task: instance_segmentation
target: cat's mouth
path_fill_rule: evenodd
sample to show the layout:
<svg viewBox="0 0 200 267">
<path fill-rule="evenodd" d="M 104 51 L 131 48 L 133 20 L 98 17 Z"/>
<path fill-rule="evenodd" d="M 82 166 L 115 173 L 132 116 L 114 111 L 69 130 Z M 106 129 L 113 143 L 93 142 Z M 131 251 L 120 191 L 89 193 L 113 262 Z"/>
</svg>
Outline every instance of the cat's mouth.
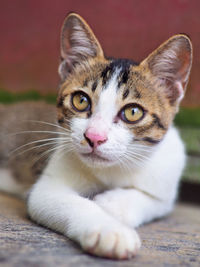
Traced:
<svg viewBox="0 0 200 267">
<path fill-rule="evenodd" d="M 81 156 L 85 159 L 89 161 L 101 163 L 111 163 L 114 161 L 112 160 L 99 155 L 94 152 L 90 152 L 92 153 L 81 153 Z"/>
</svg>

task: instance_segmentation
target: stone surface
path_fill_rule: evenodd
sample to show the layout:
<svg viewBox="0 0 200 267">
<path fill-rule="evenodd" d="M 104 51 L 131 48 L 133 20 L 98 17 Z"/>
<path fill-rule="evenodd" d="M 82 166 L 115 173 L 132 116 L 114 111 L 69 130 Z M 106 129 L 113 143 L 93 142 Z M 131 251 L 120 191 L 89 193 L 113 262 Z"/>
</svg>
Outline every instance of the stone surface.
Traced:
<svg viewBox="0 0 200 267">
<path fill-rule="evenodd" d="M 126 267 L 133 266 L 200 266 L 200 210 L 199 206 L 195 206 L 179 204 L 171 215 L 165 218 L 141 227 L 138 230 L 142 240 L 143 245 L 138 255 L 134 258 L 128 261 L 116 261 L 98 258 L 83 253 L 76 244 L 61 235 L 44 228 L 33 223 L 27 218 L 25 206 L 23 202 L 13 197 L 2 194 L 0 194 L 0 266 L 7 267 L 13 266 L 20 267 L 27 267 L 46 266 L 50 267 L 57 266 L 62 266 L 73 267 L 78 266 L 82 267 L 90 265 L 91 267 L 106 266 Z"/>
</svg>

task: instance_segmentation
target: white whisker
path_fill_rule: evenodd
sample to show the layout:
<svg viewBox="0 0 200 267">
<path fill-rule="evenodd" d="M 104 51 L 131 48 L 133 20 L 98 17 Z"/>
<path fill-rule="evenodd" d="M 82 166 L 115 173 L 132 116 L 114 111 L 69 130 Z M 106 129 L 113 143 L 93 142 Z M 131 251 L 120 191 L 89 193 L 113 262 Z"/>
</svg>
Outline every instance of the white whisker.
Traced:
<svg viewBox="0 0 200 267">
<path fill-rule="evenodd" d="M 18 156 L 23 154 L 29 151 L 36 149 L 38 149 L 45 146 L 52 145 L 58 145 L 59 144 L 58 141 L 51 141 L 53 142 L 48 142 L 44 144 L 38 145 L 35 146 L 24 150 L 23 151 L 16 154 L 16 157 L 18 154 Z M 66 143 L 64 144 L 68 143 L 65 141 L 61 143 Z"/>
<path fill-rule="evenodd" d="M 36 140 L 25 144 L 20 146 L 21 147 L 18 147 L 14 150 L 10 152 L 10 155 L 23 148 L 29 145 L 30 145 L 43 142 L 47 142 L 51 141 L 55 140 L 53 141 L 66 140 L 71 140 L 69 136 L 69 139 L 68 139 L 65 137 L 57 137 L 55 138 L 51 138 Z"/>
<path fill-rule="evenodd" d="M 150 158 L 142 154 L 134 152 L 127 151 L 127 153 L 130 157 L 133 156 L 138 158 L 139 159 L 144 159 L 148 161 L 149 159 Z"/>
<path fill-rule="evenodd" d="M 69 130 L 61 126 L 56 124 L 43 121 L 32 120 L 28 120 L 28 122 L 34 122 L 43 124 L 48 125 L 59 128 L 60 129 L 64 131 L 68 132 Z"/>
<path fill-rule="evenodd" d="M 125 155 L 125 159 L 128 167 L 129 165 L 130 167 L 130 163 L 132 165 L 133 164 L 140 168 L 144 166 L 141 164 L 143 162 L 141 160 L 134 156 L 131 157 L 131 159 L 129 155 Z"/>
<path fill-rule="evenodd" d="M 65 133 L 58 132 L 52 131 L 45 131 L 47 130 L 43 131 L 39 131 L 35 130 L 37 131 L 33 130 L 35 131 L 23 131 L 15 133 L 8 134 L 10 135 L 8 136 L 12 136 L 20 134 L 33 133 L 47 133 L 61 135 L 69 136 L 69 134 Z"/>
<path fill-rule="evenodd" d="M 60 160 L 63 156 L 69 152 L 73 151 L 74 149 L 74 147 L 71 143 L 71 149 L 70 150 L 66 149 L 66 147 L 61 148 L 60 150 L 59 148 L 59 154 L 58 152 L 57 160 Z"/>
<path fill-rule="evenodd" d="M 59 145 L 50 149 L 49 149 L 41 154 L 39 158 L 38 158 L 32 163 L 34 164 L 40 160 L 40 159 L 49 154 L 49 153 L 54 151 L 57 150 L 64 148 L 66 148 L 66 144 L 63 144 Z M 74 149 L 72 148 L 74 147 L 71 147 L 68 151 L 68 152 Z"/>
</svg>

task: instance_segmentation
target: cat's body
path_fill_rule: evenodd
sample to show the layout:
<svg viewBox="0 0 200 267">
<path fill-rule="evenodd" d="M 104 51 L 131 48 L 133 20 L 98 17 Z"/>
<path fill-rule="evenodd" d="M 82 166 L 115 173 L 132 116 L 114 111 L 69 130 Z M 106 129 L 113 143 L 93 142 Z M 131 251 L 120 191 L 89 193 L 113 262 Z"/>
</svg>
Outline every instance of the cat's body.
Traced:
<svg viewBox="0 0 200 267">
<path fill-rule="evenodd" d="M 57 117 L 60 125 L 56 126 L 53 115 L 48 115 L 52 110 L 50 106 L 43 104 L 40 110 L 36 105 L 37 113 L 32 112 L 29 118 L 30 124 L 22 127 L 22 131 L 27 131 L 31 124 L 31 130 L 38 134 L 40 130 L 39 126 L 44 127 L 41 139 L 46 139 L 35 141 L 32 137 L 30 146 L 37 146 L 37 154 L 33 153 L 34 148 L 29 147 L 17 163 L 14 159 L 5 156 L 5 151 L 14 150 L 19 142 L 9 141 L 1 150 L 0 189 L 18 194 L 27 191 L 30 185 L 37 180 L 30 191 L 28 199 L 28 211 L 31 218 L 39 223 L 62 233 L 79 243 L 83 249 L 95 255 L 114 258 L 126 258 L 134 256 L 140 246 L 139 237 L 133 228 L 167 214 L 172 210 L 177 194 L 178 185 L 185 162 L 184 146 L 176 130 L 172 125 L 172 121 L 178 109 L 178 105 L 184 94 L 188 79 L 191 66 L 192 52 L 191 44 L 187 36 L 181 35 L 174 36 L 161 46 L 139 65 L 127 60 L 106 59 L 98 42 L 86 22 L 76 14 L 71 14 L 65 21 L 62 31 L 61 46 L 61 52 L 62 60 L 59 71 L 62 80 L 58 96 L 57 107 Z M 2 107 L 4 121 L 9 121 L 9 107 Z M 18 178 L 18 183 L 14 176 L 22 177 L 31 176 L 29 182 L 25 183 L 22 178 Z M 26 164 L 29 169 L 35 170 L 24 174 L 23 169 Z M 42 159 L 50 152 L 49 161 Z M 46 147 L 57 144 L 55 148 L 46 149 Z M 16 119 L 16 106 L 15 111 L 11 117 Z M 39 161 L 34 162 L 32 157 L 38 157 Z M 29 109 L 28 104 L 20 110 Z M 14 126 L 6 123 L 13 130 Z M 19 136 L 28 134 L 23 132 Z M 34 165 L 33 169 L 28 162 Z"/>
<path fill-rule="evenodd" d="M 10 179 L 4 178 L 5 176 L 1 174 L 1 188 L 2 190 L 14 193 L 19 196 L 20 196 L 23 191 L 25 194 L 36 181 L 46 165 L 48 155 L 40 158 L 41 154 L 53 147 L 50 145 L 46 145 L 45 139 L 54 138 L 59 134 L 48 132 L 56 129 L 53 126 L 46 123 L 55 123 L 56 121 L 56 109 L 54 105 L 47 104 L 44 102 L 26 102 L 9 105 L 0 105 L 0 127 L 1 131 L 0 154 L 0 170 L 4 172 L 9 172 L 14 179 L 13 188 Z M 45 140 L 36 144 L 35 140 Z M 22 146 L 22 149 L 16 150 Z M 36 145 L 41 147 L 35 148 Z M 15 181 L 18 185 L 16 187 Z M 33 144 L 26 145 L 30 143 Z M 15 186 L 16 192 L 14 189 Z M 43 123 L 40 122 L 47 122 Z"/>
</svg>

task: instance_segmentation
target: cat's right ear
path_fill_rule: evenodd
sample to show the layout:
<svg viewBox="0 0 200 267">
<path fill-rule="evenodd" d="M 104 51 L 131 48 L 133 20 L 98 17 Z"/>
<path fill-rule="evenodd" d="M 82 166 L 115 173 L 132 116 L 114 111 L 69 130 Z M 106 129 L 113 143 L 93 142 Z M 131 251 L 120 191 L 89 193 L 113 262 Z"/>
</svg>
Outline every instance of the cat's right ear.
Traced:
<svg viewBox="0 0 200 267">
<path fill-rule="evenodd" d="M 156 78 L 160 85 L 166 89 L 162 92 L 166 95 L 169 100 L 171 105 L 175 105 L 179 104 L 184 95 L 188 81 L 191 68 L 192 64 L 192 45 L 189 37 L 183 34 L 179 34 L 173 36 L 165 42 L 146 58 L 140 65 L 148 68 L 155 78 Z"/>
<path fill-rule="evenodd" d="M 76 13 L 70 13 L 64 21 L 61 31 L 61 63 L 58 70 L 62 81 L 64 81 L 76 65 L 91 58 L 100 57 L 104 57 L 102 48 L 99 43 L 91 29 L 84 19 Z"/>
</svg>

